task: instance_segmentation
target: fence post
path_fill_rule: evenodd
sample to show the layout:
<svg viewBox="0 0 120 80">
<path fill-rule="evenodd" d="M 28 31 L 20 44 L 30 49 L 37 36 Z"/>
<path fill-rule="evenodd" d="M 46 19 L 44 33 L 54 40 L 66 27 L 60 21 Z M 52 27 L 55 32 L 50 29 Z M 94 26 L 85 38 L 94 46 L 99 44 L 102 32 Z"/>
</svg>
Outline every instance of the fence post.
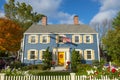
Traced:
<svg viewBox="0 0 120 80">
<path fill-rule="evenodd" d="M 71 80 L 75 80 L 75 73 L 70 73 L 71 79 Z"/>
<path fill-rule="evenodd" d="M 0 80 L 4 80 L 5 76 L 5 73 L 0 73 Z"/>
</svg>

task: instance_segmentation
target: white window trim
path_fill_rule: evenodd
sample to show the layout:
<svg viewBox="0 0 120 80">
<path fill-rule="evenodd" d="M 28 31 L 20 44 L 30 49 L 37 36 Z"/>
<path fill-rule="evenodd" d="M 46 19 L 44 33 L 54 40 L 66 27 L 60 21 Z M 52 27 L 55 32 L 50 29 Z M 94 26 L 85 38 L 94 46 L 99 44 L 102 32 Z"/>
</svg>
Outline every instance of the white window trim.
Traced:
<svg viewBox="0 0 120 80">
<path fill-rule="evenodd" d="M 82 53 L 78 53 L 82 55 L 82 60 L 84 58 L 83 53 L 83 50 L 79 49 L 75 49 L 75 51 L 78 51 L 82 52 Z"/>
<path fill-rule="evenodd" d="M 37 57 L 37 59 L 29 59 L 28 57 L 31 57 L 29 56 L 31 55 L 28 56 L 28 54 L 29 54 L 31 54 L 27 52 L 27 59 L 28 60 L 37 60 L 38 58 L 38 52 L 36 51 L 39 51 L 35 49 L 34 49 L 27 50 L 30 51 L 28 52 L 35 51 L 35 57 Z"/>
<path fill-rule="evenodd" d="M 41 39 L 40 40 L 40 43 L 45 44 L 46 44 L 50 43 L 48 39 L 49 39 L 49 35 L 40 35 L 40 38 L 43 38 Z M 47 37 L 47 42 L 43 42 L 43 39 L 44 36 Z"/>
<path fill-rule="evenodd" d="M 91 55 L 91 59 L 86 59 L 85 60 L 95 60 L 93 59 L 92 59 L 92 55 L 93 56 L 95 57 L 95 53 L 94 55 L 92 53 L 93 49 L 87 49 L 83 51 L 86 51 L 86 58 L 87 58 L 87 51 L 91 51 Z M 85 55 L 85 53 L 83 54 Z M 85 56 L 84 56 L 84 57 L 85 57 Z"/>
<path fill-rule="evenodd" d="M 28 38 L 28 43 L 33 44 L 37 44 L 38 42 L 38 35 L 29 35 Z M 35 38 L 35 42 L 33 42 L 35 43 L 31 42 L 31 37 L 34 36 Z"/>
<path fill-rule="evenodd" d="M 84 43 L 89 44 L 93 43 L 92 38 L 93 35 L 84 35 Z M 89 36 L 90 38 L 90 42 L 86 42 L 86 37 Z"/>
<path fill-rule="evenodd" d="M 66 37 L 66 35 L 62 34 L 57 35 L 58 37 L 58 43 L 60 44 L 64 44 L 66 42 L 62 41 L 64 42 L 59 42 L 59 36 Z"/>
<path fill-rule="evenodd" d="M 46 49 L 43 49 L 39 50 L 39 60 L 45 60 L 42 58 L 43 54 L 43 53 L 41 52 L 46 51 Z M 42 56 L 41 54 L 42 53 Z"/>
<path fill-rule="evenodd" d="M 74 39 L 71 39 L 74 41 L 71 41 L 77 44 L 83 43 L 82 42 L 82 38 L 81 40 L 82 36 L 83 35 L 77 34 L 72 35 L 73 37 L 71 38 L 74 38 Z M 75 36 L 78 36 L 79 38 L 79 42 L 75 42 L 75 40 Z"/>
</svg>

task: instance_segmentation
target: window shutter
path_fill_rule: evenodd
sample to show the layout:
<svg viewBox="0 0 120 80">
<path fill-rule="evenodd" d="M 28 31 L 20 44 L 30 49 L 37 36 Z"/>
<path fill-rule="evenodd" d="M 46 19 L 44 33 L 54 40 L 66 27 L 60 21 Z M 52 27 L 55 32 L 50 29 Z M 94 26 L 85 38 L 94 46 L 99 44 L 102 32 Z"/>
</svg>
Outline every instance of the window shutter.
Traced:
<svg viewBox="0 0 120 80">
<path fill-rule="evenodd" d="M 35 38 L 35 43 L 38 43 L 38 35 L 36 35 Z"/>
<path fill-rule="evenodd" d="M 92 60 L 96 59 L 95 58 L 94 50 L 92 50 Z"/>
<path fill-rule="evenodd" d="M 30 60 L 30 50 L 28 50 L 27 53 L 27 59 Z"/>
<path fill-rule="evenodd" d="M 50 36 L 48 36 L 47 41 L 47 43 L 50 43 Z"/>
<path fill-rule="evenodd" d="M 87 52 L 88 51 L 84 50 L 84 59 L 87 60 Z"/>
<path fill-rule="evenodd" d="M 82 36 L 80 34 L 79 38 L 79 42 L 82 43 Z"/>
<path fill-rule="evenodd" d="M 28 39 L 28 43 L 31 43 L 31 36 L 29 34 Z"/>
<path fill-rule="evenodd" d="M 42 43 L 42 35 L 40 35 L 40 43 Z"/>
<path fill-rule="evenodd" d="M 80 55 L 84 55 L 82 53 L 82 50 L 80 50 Z"/>
<path fill-rule="evenodd" d="M 59 40 L 57 39 L 59 39 L 57 34 L 56 38 L 56 42 L 57 44 Z"/>
<path fill-rule="evenodd" d="M 38 50 L 35 50 L 35 60 L 39 59 L 38 58 Z"/>
<path fill-rule="evenodd" d="M 83 58 L 83 52 L 84 51 L 80 50 L 80 53 L 79 53 L 81 57 L 82 60 Z"/>
<path fill-rule="evenodd" d="M 84 43 L 86 43 L 86 35 L 83 36 Z"/>
<path fill-rule="evenodd" d="M 93 35 L 91 35 L 90 38 L 90 40 L 91 38 L 90 43 L 93 43 Z"/>
<path fill-rule="evenodd" d="M 75 43 L 75 37 L 76 36 L 72 35 L 72 42 Z"/>
<path fill-rule="evenodd" d="M 42 50 L 40 50 L 39 55 L 40 60 L 42 60 Z"/>
</svg>

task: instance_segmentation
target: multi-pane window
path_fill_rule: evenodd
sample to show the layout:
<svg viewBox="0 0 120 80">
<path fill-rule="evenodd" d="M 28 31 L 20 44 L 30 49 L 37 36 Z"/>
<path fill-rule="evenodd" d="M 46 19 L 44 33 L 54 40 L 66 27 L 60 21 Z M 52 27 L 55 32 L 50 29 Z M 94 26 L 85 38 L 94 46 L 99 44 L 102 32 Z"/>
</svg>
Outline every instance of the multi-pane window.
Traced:
<svg viewBox="0 0 120 80">
<path fill-rule="evenodd" d="M 45 43 L 47 43 L 47 36 L 43 36 L 42 38 L 42 42 Z"/>
<path fill-rule="evenodd" d="M 94 41 L 93 42 L 94 38 L 93 40 L 93 35 L 84 35 L 84 43 L 93 43 Z"/>
<path fill-rule="evenodd" d="M 31 43 L 35 43 L 35 36 L 31 36 Z"/>
<path fill-rule="evenodd" d="M 65 41 L 64 40 L 66 36 L 64 35 L 57 35 L 56 38 L 56 43 L 64 43 Z"/>
<path fill-rule="evenodd" d="M 86 42 L 89 43 L 90 41 L 90 36 L 86 36 Z"/>
<path fill-rule="evenodd" d="M 74 43 L 78 43 L 76 44 L 82 43 L 82 35 L 78 34 L 74 34 L 76 35 L 72 35 L 72 42 Z"/>
<path fill-rule="evenodd" d="M 92 52 L 91 51 L 87 51 L 87 59 L 91 59 L 92 57 L 91 56 Z"/>
<path fill-rule="evenodd" d="M 36 50 L 28 50 L 27 57 L 28 60 L 37 60 L 38 58 L 38 51 Z"/>
<path fill-rule="evenodd" d="M 79 36 L 75 36 L 75 42 L 78 43 L 79 41 Z"/>
<path fill-rule="evenodd" d="M 62 43 L 63 41 L 63 36 L 59 36 L 59 43 Z"/>
<path fill-rule="evenodd" d="M 40 50 L 39 56 L 41 61 L 42 60 L 44 59 L 44 55 L 46 51 L 44 50 Z"/>
<path fill-rule="evenodd" d="M 40 43 L 41 43 L 45 44 L 50 43 L 50 36 L 48 35 L 40 35 Z"/>
<path fill-rule="evenodd" d="M 28 43 L 32 43 L 33 44 L 38 43 L 38 35 L 29 35 L 28 39 Z"/>
<path fill-rule="evenodd" d="M 35 51 L 30 51 L 30 59 L 35 59 Z"/>
<path fill-rule="evenodd" d="M 95 55 L 94 50 L 90 49 L 86 49 L 84 52 L 84 59 L 87 60 L 94 60 L 95 59 Z"/>
<path fill-rule="evenodd" d="M 42 59 L 44 59 L 44 55 L 46 51 L 42 51 Z"/>
</svg>

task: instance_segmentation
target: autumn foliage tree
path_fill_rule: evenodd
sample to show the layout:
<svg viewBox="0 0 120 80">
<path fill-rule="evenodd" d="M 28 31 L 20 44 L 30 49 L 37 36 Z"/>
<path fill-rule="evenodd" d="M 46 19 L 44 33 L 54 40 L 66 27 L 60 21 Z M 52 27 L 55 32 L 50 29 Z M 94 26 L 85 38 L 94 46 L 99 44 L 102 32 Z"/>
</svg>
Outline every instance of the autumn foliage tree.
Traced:
<svg viewBox="0 0 120 80">
<path fill-rule="evenodd" d="M 20 49 L 20 45 L 22 37 L 22 30 L 19 25 L 12 21 L 8 19 L 2 18 L 0 18 L 0 51 L 9 52 L 15 53 Z"/>
</svg>

